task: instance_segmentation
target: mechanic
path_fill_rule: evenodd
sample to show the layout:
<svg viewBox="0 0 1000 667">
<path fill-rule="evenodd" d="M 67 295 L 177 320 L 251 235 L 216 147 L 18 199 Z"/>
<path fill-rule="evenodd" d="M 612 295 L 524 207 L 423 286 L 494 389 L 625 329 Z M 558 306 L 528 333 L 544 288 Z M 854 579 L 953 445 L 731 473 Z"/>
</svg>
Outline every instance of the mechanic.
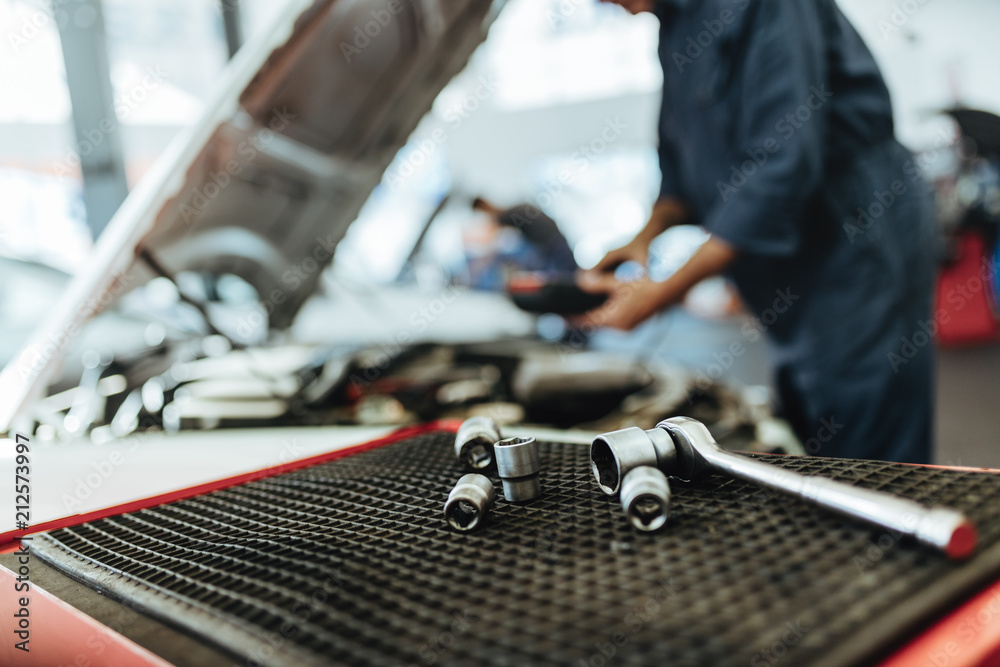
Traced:
<svg viewBox="0 0 1000 667">
<path fill-rule="evenodd" d="M 664 77 L 659 129 L 662 187 L 648 224 L 630 244 L 609 253 L 593 270 L 580 275 L 581 287 L 613 295 L 603 307 L 585 317 L 593 325 L 630 330 L 659 311 L 678 303 L 697 282 L 722 273 L 737 286 L 747 307 L 759 320 L 766 311 L 780 409 L 796 432 L 812 454 L 923 463 L 931 461 L 934 345 L 927 345 L 903 364 L 895 363 L 903 343 L 932 322 L 931 307 L 936 235 L 927 192 L 909 152 L 895 140 L 890 98 L 877 64 L 856 31 L 832 0 L 612 0 L 632 13 L 651 11 L 660 19 L 659 55 Z M 650 241 L 673 224 L 701 224 L 712 236 L 684 266 L 665 282 L 619 283 L 612 271 L 626 260 L 646 263 Z"/>
<path fill-rule="evenodd" d="M 533 205 L 523 204 L 507 208 L 502 208 L 481 197 L 476 197 L 472 202 L 472 209 L 487 215 L 495 230 L 508 230 L 517 241 L 513 247 L 505 248 L 499 243 L 487 257 L 467 259 L 470 283 L 474 288 L 502 290 L 505 283 L 505 275 L 509 270 L 539 272 L 555 276 L 572 275 L 579 270 L 571 248 L 554 220 Z"/>
</svg>

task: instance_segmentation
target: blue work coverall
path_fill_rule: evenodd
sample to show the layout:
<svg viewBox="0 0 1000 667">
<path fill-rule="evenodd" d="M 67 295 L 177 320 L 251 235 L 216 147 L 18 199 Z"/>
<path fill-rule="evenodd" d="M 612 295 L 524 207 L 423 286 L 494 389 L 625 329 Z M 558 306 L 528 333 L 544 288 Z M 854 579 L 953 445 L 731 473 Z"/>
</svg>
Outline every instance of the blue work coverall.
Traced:
<svg viewBox="0 0 1000 667">
<path fill-rule="evenodd" d="M 662 177 L 661 198 L 677 198 L 689 208 L 693 222 L 741 252 L 728 272 L 755 319 L 742 330 L 749 341 L 766 335 L 771 345 L 781 409 L 811 454 L 929 463 L 933 437 L 933 321 L 931 310 L 936 240 L 927 187 L 910 153 L 895 141 L 890 96 L 871 53 L 833 0 L 660 0 L 656 10 L 661 22 L 659 52 L 664 75 L 659 148 Z"/>
</svg>

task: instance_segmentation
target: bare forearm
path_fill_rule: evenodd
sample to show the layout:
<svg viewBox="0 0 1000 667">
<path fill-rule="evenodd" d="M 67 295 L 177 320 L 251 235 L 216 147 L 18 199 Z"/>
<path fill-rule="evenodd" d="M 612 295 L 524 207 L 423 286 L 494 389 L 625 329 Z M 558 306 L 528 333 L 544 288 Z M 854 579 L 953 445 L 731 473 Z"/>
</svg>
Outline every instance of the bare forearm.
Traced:
<svg viewBox="0 0 1000 667">
<path fill-rule="evenodd" d="M 582 275 L 580 285 L 588 291 L 608 293 L 611 297 L 604 305 L 577 319 L 578 324 L 588 324 L 592 326 L 605 326 L 625 330 L 631 330 L 657 313 L 681 301 L 690 289 L 700 281 L 720 273 L 737 257 L 737 251 L 726 243 L 713 237 L 709 239 L 680 270 L 664 282 L 655 282 L 647 278 L 631 283 L 620 282 L 611 275 L 592 272 Z"/>
<path fill-rule="evenodd" d="M 687 211 L 679 200 L 670 198 L 660 200 L 655 203 L 648 222 L 642 231 L 637 235 L 637 239 L 641 239 L 648 244 L 660 234 L 673 226 L 683 223 L 687 216 Z"/>
<path fill-rule="evenodd" d="M 668 228 L 681 222 L 686 218 L 686 211 L 684 207 L 677 199 L 665 199 L 657 202 L 645 227 L 629 243 L 622 247 L 608 252 L 604 257 L 589 273 L 596 274 L 611 273 L 623 263 L 633 261 L 643 265 L 647 264 L 650 244 L 657 236 Z"/>
<path fill-rule="evenodd" d="M 675 274 L 660 284 L 661 288 L 660 309 L 679 303 L 693 287 L 705 279 L 719 275 L 737 258 L 738 254 L 734 247 L 712 236 Z"/>
</svg>

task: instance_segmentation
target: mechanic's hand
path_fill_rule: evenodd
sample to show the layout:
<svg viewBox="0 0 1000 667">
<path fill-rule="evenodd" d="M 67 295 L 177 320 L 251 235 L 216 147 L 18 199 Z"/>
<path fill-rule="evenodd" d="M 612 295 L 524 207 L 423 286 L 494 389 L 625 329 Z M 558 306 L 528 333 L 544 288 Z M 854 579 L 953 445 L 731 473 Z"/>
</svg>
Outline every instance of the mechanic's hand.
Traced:
<svg viewBox="0 0 1000 667">
<path fill-rule="evenodd" d="M 603 2 L 609 2 L 621 6 L 634 15 L 644 12 L 649 12 L 653 11 L 654 4 L 655 0 L 600 0 Z"/>
<path fill-rule="evenodd" d="M 606 293 L 610 298 L 598 308 L 571 320 L 573 326 L 594 328 L 606 327 L 629 331 L 635 328 L 671 303 L 668 283 L 657 283 L 646 278 L 632 282 L 623 282 L 616 279 L 611 275 L 588 272 L 579 274 L 578 281 L 579 286 L 586 291 L 594 293 Z"/>
<path fill-rule="evenodd" d="M 587 273 L 606 274 L 614 272 L 618 267 L 627 262 L 634 261 L 645 268 L 647 266 L 649 251 L 649 242 L 637 237 L 623 247 L 608 252 L 602 260 L 592 269 Z"/>
</svg>

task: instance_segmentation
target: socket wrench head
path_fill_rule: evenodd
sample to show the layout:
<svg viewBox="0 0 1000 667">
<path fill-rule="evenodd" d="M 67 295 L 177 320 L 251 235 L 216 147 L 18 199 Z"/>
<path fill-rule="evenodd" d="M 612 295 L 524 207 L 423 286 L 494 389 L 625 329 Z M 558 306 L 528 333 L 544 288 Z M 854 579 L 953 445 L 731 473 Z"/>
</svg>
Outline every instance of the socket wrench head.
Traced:
<svg viewBox="0 0 1000 667">
<path fill-rule="evenodd" d="M 660 422 L 656 428 L 670 434 L 677 452 L 675 462 L 668 474 L 689 481 L 703 478 L 713 474 L 717 457 L 722 451 L 706 425 L 699 421 L 686 417 L 675 417 Z"/>
<path fill-rule="evenodd" d="M 515 437 L 498 441 L 493 449 L 506 500 L 510 502 L 527 502 L 539 496 L 541 492 L 539 476 L 540 467 L 537 444 L 533 437 Z"/>
<path fill-rule="evenodd" d="M 475 416 L 464 421 L 457 432 L 454 446 L 456 455 L 463 464 L 470 470 L 483 470 L 488 468 L 494 463 L 494 444 L 501 439 L 500 427 L 493 419 L 483 416 Z"/>
<path fill-rule="evenodd" d="M 490 479 L 482 475 L 473 473 L 462 476 L 450 493 L 444 507 L 444 514 L 449 524 L 458 531 L 470 531 L 476 528 L 485 518 L 496 499 L 496 491 Z"/>
<path fill-rule="evenodd" d="M 631 524 L 637 529 L 644 532 L 653 532 L 665 525 L 669 514 L 670 488 L 666 475 L 658 469 L 650 466 L 642 466 L 632 469 L 624 478 L 621 485 L 621 501 L 622 507 Z"/>
<path fill-rule="evenodd" d="M 655 467 L 669 474 L 676 462 L 676 450 L 671 436 L 661 428 L 647 431 L 634 427 L 600 435 L 594 441 L 591 447 L 592 470 L 599 486 L 608 495 L 613 496 L 620 491 L 622 480 L 634 468 L 645 466 Z"/>
</svg>

